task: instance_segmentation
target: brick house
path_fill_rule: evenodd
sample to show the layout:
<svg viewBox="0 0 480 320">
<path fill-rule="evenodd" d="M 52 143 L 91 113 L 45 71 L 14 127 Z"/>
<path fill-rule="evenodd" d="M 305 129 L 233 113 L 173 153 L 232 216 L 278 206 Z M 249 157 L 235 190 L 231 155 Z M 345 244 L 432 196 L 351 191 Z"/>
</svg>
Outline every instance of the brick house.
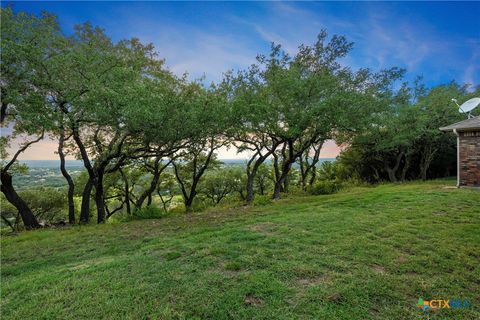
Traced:
<svg viewBox="0 0 480 320">
<path fill-rule="evenodd" d="M 473 187 L 480 188 L 480 115 L 439 129 L 443 131 L 453 131 L 457 136 L 457 187 Z"/>
</svg>

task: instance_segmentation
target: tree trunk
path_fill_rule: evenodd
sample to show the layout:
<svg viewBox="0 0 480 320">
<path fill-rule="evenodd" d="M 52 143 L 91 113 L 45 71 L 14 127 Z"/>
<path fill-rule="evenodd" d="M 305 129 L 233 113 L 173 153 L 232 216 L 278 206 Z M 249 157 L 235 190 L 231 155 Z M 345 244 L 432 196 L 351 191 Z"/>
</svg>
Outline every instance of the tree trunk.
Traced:
<svg viewBox="0 0 480 320">
<path fill-rule="evenodd" d="M 254 196 L 254 179 L 256 171 L 254 171 L 247 175 L 247 179 L 246 190 L 247 193 L 245 201 L 247 202 L 245 203 L 249 205 L 253 202 Z"/>
<path fill-rule="evenodd" d="M 177 166 L 173 160 L 171 162 L 173 166 L 175 175 L 180 187 L 184 201 L 184 203 L 187 213 L 192 212 L 192 207 L 193 201 L 197 193 L 197 187 L 199 182 L 206 170 L 209 166 L 213 155 L 214 155 L 215 147 L 212 139 L 210 149 L 204 161 L 204 163 L 197 168 L 198 154 L 194 154 L 192 161 L 193 167 L 192 180 L 192 184 L 188 191 L 187 190 L 184 181 L 183 182 L 181 176 L 179 173 Z"/>
<path fill-rule="evenodd" d="M 285 191 L 285 188 L 287 184 L 287 178 L 291 168 L 293 164 L 300 155 L 304 150 L 295 154 L 293 148 L 293 141 L 289 140 L 291 141 L 287 141 L 282 149 L 283 160 L 281 163 L 281 170 L 278 161 L 278 157 L 275 157 L 276 162 L 275 169 L 276 173 L 275 174 L 276 181 L 275 182 L 274 192 L 272 198 L 272 199 L 276 200 L 280 199 L 280 193 Z M 288 142 L 288 151 L 286 146 Z"/>
<path fill-rule="evenodd" d="M 397 172 L 392 169 L 392 168 L 387 167 L 384 169 L 386 169 L 390 182 L 397 182 L 396 173 Z"/>
<path fill-rule="evenodd" d="M 97 169 L 97 177 L 95 187 L 95 201 L 97 209 L 97 223 L 104 223 L 106 214 L 105 210 L 104 195 L 103 181 L 103 177 L 104 173 L 102 168 Z"/>
<path fill-rule="evenodd" d="M 94 185 L 96 185 L 96 177 L 95 172 L 92 166 L 89 158 L 88 153 L 81 139 L 79 134 L 77 125 L 73 123 L 72 130 L 72 135 L 74 140 L 79 148 L 83 163 L 89 175 L 89 179 L 86 184 L 83 191 L 82 196 L 82 200 L 80 218 L 80 223 L 88 223 L 90 218 L 90 202 L 91 192 Z"/>
<path fill-rule="evenodd" d="M 281 183 L 277 182 L 276 181 L 274 188 L 274 192 L 272 197 L 275 201 L 276 200 L 280 199 L 280 195 L 282 186 Z"/>
<path fill-rule="evenodd" d="M 274 193 L 272 199 L 276 200 L 280 199 L 280 193 L 284 191 L 285 185 L 287 178 L 289 172 L 293 163 L 294 159 L 292 158 L 293 159 L 288 159 L 284 161 L 284 164 L 283 164 L 281 173 L 279 178 L 275 183 Z"/>
<path fill-rule="evenodd" d="M 0 123 L 3 123 L 7 115 L 7 111 L 8 103 L 2 101 L 1 105 L 0 114 Z"/>
<path fill-rule="evenodd" d="M 289 192 L 289 188 L 290 180 L 288 174 L 287 175 L 284 180 L 283 185 L 283 191 L 284 193 L 288 193 Z"/>
<path fill-rule="evenodd" d="M 275 151 L 277 144 L 275 144 L 271 150 L 262 155 L 261 154 L 260 151 L 254 156 L 250 159 L 247 165 L 247 179 L 246 190 L 247 194 L 245 200 L 247 205 L 253 204 L 254 196 L 254 183 L 255 177 L 260 167 L 271 154 Z M 260 194 L 264 195 L 263 187 Z M 256 158 L 257 155 L 260 155 L 257 159 Z M 251 166 L 253 162 L 253 167 Z"/>
<path fill-rule="evenodd" d="M 307 184 L 307 174 L 308 174 L 307 170 L 308 164 L 307 159 L 304 160 L 303 153 L 299 158 L 300 177 L 300 182 L 302 189 L 302 190 L 306 190 Z"/>
<path fill-rule="evenodd" d="M 396 156 L 394 167 L 390 167 L 387 162 L 384 162 L 385 171 L 386 170 L 390 181 L 392 182 L 396 182 L 398 181 L 396 175 L 396 174 L 398 170 L 402 159 L 406 152 L 402 151 Z"/>
<path fill-rule="evenodd" d="M 127 176 L 125 174 L 121 168 L 119 170 L 122 177 L 124 181 L 124 187 L 125 199 L 127 214 L 130 215 L 131 215 L 130 195 L 129 185 Z"/>
<path fill-rule="evenodd" d="M 23 222 L 26 229 L 30 229 L 39 228 L 40 226 L 35 216 L 25 201 L 18 195 L 13 186 L 12 177 L 9 173 L 2 170 L 0 174 L 1 176 L 1 190 L 4 194 L 6 198 L 18 211 L 21 217 Z"/>
<path fill-rule="evenodd" d="M 84 188 L 82 195 L 80 218 L 79 222 L 85 224 L 89 222 L 90 216 L 90 199 L 93 186 L 93 181 L 89 178 Z"/>
<path fill-rule="evenodd" d="M 194 194 L 192 192 L 189 197 L 185 199 L 185 205 L 186 211 L 187 213 L 191 213 L 193 210 L 192 206 L 194 198 Z"/>
<path fill-rule="evenodd" d="M 311 170 L 311 176 L 309 182 L 309 186 L 312 187 L 315 182 L 317 175 L 317 169 L 315 164 Z"/>
<path fill-rule="evenodd" d="M 278 181 L 275 182 L 274 192 L 272 198 L 272 199 L 276 200 L 280 199 L 280 193 L 284 192 L 284 189 L 285 181 L 287 178 L 288 171 L 284 172 L 282 172 Z"/>
<path fill-rule="evenodd" d="M 137 200 L 135 206 L 137 209 L 141 209 L 145 200 L 147 200 L 147 205 L 151 205 L 152 201 L 152 196 L 157 188 L 160 178 L 161 174 L 170 163 L 170 162 L 167 163 L 160 168 L 160 162 L 162 158 L 158 156 L 155 160 L 153 167 L 153 172 L 151 172 L 153 176 L 149 186 L 140 196 Z"/>
<path fill-rule="evenodd" d="M 410 167 L 410 157 L 408 153 L 405 156 L 405 162 L 402 171 L 401 176 L 401 180 L 403 183 L 406 179 L 406 175 Z"/>
<path fill-rule="evenodd" d="M 60 169 L 62 174 L 66 180 L 68 184 L 68 192 L 67 196 L 68 202 L 68 217 L 70 225 L 75 223 L 75 216 L 74 193 L 74 183 L 72 178 L 66 169 L 65 164 L 65 156 L 63 150 L 65 137 L 63 129 L 60 134 L 58 152 L 60 159 Z"/>
<path fill-rule="evenodd" d="M 427 181 L 427 173 L 431 163 L 433 160 L 434 156 L 438 149 L 432 148 L 433 147 L 429 145 L 424 147 L 424 151 L 421 158 L 420 165 L 420 176 L 423 181 Z"/>
</svg>

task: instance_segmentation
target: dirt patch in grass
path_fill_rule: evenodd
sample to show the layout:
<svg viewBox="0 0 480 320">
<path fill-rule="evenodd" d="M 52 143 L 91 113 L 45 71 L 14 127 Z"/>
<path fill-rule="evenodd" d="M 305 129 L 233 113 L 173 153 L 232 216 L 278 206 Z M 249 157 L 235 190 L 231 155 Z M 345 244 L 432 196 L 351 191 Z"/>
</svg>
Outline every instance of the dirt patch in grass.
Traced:
<svg viewBox="0 0 480 320">
<path fill-rule="evenodd" d="M 260 298 L 253 295 L 249 295 L 245 297 L 244 302 L 247 305 L 256 306 L 260 306 L 264 304 L 264 300 Z"/>
<path fill-rule="evenodd" d="M 371 268 L 375 273 L 380 274 L 385 274 L 387 273 L 386 269 L 382 266 L 378 265 L 372 265 Z"/>
<path fill-rule="evenodd" d="M 276 226 L 275 224 L 267 222 L 268 223 L 262 223 L 251 226 L 250 229 L 251 230 L 258 233 L 268 236 L 270 236 L 274 234 L 274 230 Z"/>
<path fill-rule="evenodd" d="M 301 286 L 310 286 L 323 284 L 327 284 L 332 282 L 332 277 L 327 275 L 321 275 L 323 276 L 319 276 L 310 278 L 301 278 L 297 279 L 297 284 Z"/>
<path fill-rule="evenodd" d="M 339 293 L 334 293 L 334 294 L 327 296 L 326 299 L 328 302 L 337 303 L 337 304 L 342 302 L 343 300 L 343 298 L 341 294 Z"/>
</svg>

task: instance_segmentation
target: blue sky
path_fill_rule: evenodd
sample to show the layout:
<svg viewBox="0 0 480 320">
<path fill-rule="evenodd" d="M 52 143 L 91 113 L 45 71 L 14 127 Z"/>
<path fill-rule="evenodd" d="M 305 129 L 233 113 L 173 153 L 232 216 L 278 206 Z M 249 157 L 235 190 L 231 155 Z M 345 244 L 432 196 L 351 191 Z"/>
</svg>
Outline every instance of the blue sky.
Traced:
<svg viewBox="0 0 480 320">
<path fill-rule="evenodd" d="M 318 32 L 324 27 L 331 34 L 342 34 L 355 43 L 353 52 L 342 62 L 355 68 L 366 67 L 376 70 L 397 66 L 407 68 L 409 79 L 422 74 L 427 85 L 432 86 L 455 80 L 461 83 L 480 85 L 480 2 L 323 2 L 317 3 L 305 2 L 76 2 L 13 2 L 14 9 L 36 13 L 45 10 L 57 14 L 65 33 L 71 33 L 75 24 L 88 21 L 103 28 L 115 40 L 131 37 L 137 37 L 146 42 L 153 42 L 171 70 L 179 74 L 188 71 L 194 78 L 205 74 L 208 80 L 219 80 L 223 72 L 229 69 L 243 68 L 254 62 L 257 53 L 266 53 L 272 41 L 282 44 L 289 53 L 294 53 L 298 45 L 313 43 Z"/>
</svg>

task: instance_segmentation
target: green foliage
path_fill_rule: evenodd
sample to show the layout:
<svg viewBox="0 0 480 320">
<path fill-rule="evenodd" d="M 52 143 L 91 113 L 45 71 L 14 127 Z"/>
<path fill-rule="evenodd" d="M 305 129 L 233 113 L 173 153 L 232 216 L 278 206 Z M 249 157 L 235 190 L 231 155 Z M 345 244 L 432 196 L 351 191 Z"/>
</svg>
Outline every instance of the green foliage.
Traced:
<svg viewBox="0 0 480 320">
<path fill-rule="evenodd" d="M 339 181 L 335 180 L 320 180 L 315 183 L 312 187 L 309 187 L 309 192 L 313 195 L 324 195 L 333 194 L 337 192 L 342 188 L 342 184 Z"/>
<path fill-rule="evenodd" d="M 67 205 L 66 196 L 66 190 L 57 188 L 47 187 L 34 188 L 30 188 L 19 191 L 19 195 L 24 199 L 31 209 L 38 220 L 49 223 L 53 223 L 61 221 L 68 221 L 66 209 Z M 17 211 L 13 205 L 6 201 L 2 193 L 1 204 L 2 202 L 2 214 L 10 218 L 16 216 Z"/>
<path fill-rule="evenodd" d="M 268 165 L 264 163 L 260 165 L 254 179 L 255 187 L 255 191 L 261 195 L 264 195 L 273 188 L 274 181 L 273 172 L 273 167 Z"/>
<path fill-rule="evenodd" d="M 138 220 L 149 219 L 159 219 L 168 216 L 168 213 L 167 213 L 163 210 L 153 205 L 150 205 L 134 211 L 133 214 L 134 219 L 140 219 Z"/>
<path fill-rule="evenodd" d="M 53 188 L 43 188 L 35 189 L 34 188 L 23 190 L 20 194 L 24 200 L 28 203 L 30 207 L 38 219 L 50 222 L 56 222 L 56 220 L 66 220 L 66 191 L 61 189 Z"/>
<path fill-rule="evenodd" d="M 267 205 L 272 203 L 272 200 L 270 196 L 264 195 L 260 195 L 256 197 L 255 196 L 254 205 L 262 206 Z"/>
<path fill-rule="evenodd" d="M 416 81 L 413 87 L 409 87 L 405 84 L 397 91 L 391 90 L 385 101 L 384 111 L 377 115 L 371 127 L 354 137 L 346 150 L 343 151 L 338 160 L 347 175 L 372 182 L 387 180 L 394 181 L 420 178 L 425 179 L 429 177 L 441 177 L 455 172 L 454 168 L 456 157 L 456 141 L 454 135 L 439 131 L 440 127 L 459 121 L 464 118 L 458 111 L 456 106 L 450 102 L 450 98 L 456 98 L 460 103 L 479 93 L 468 93 L 465 86 L 461 86 L 454 82 L 428 90 Z"/>
<path fill-rule="evenodd" d="M 321 164 L 317 174 L 318 174 L 318 179 L 323 180 L 332 180 L 337 179 L 338 175 L 338 166 L 339 166 L 337 162 L 326 161 Z"/>
<path fill-rule="evenodd" d="M 200 193 L 204 194 L 209 199 L 212 201 L 213 205 L 216 205 L 226 197 L 237 191 L 241 195 L 245 187 L 244 171 L 238 167 L 228 167 L 209 171 L 205 176 L 200 187 Z"/>
</svg>

